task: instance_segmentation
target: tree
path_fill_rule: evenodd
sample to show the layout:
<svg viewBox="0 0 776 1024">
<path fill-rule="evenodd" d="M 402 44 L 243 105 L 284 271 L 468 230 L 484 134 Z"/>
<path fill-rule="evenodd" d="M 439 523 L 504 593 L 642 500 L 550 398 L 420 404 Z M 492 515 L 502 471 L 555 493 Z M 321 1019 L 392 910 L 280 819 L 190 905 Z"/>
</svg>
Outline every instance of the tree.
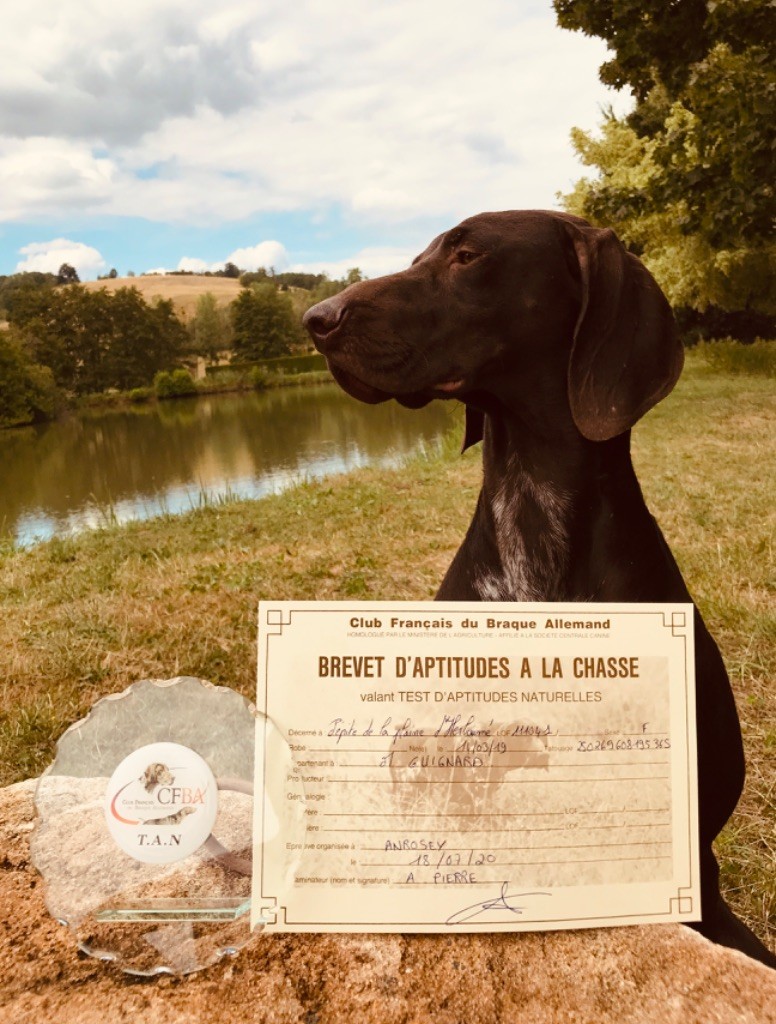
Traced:
<svg viewBox="0 0 776 1024">
<path fill-rule="evenodd" d="M 104 376 L 108 386 L 125 390 L 150 384 L 158 371 L 175 366 L 180 350 L 185 347 L 187 339 L 186 330 L 175 314 L 172 300 L 159 300 L 149 306 L 135 287 L 118 289 L 109 299 L 110 307 L 111 340 L 105 356 Z"/>
<path fill-rule="evenodd" d="M 61 403 L 61 396 L 56 387 L 50 369 L 33 362 L 26 350 L 22 339 L 15 331 L 0 331 L 0 427 L 19 425 L 50 418 L 56 413 Z"/>
<path fill-rule="evenodd" d="M 63 263 L 60 267 L 57 276 L 57 282 L 59 285 L 72 284 L 76 284 L 80 282 L 80 279 L 76 269 L 71 265 L 67 263 Z"/>
<path fill-rule="evenodd" d="M 16 304 L 24 305 L 28 298 L 40 289 L 52 289 L 57 283 L 57 275 L 41 272 L 25 272 L 0 277 L 0 314 L 8 320 Z"/>
<path fill-rule="evenodd" d="M 228 309 L 218 306 L 215 296 L 209 291 L 198 297 L 196 312 L 190 323 L 189 328 L 195 351 L 211 361 L 215 361 L 222 350 L 230 348 L 232 344 L 232 324 Z"/>
<path fill-rule="evenodd" d="M 266 269 L 262 267 L 255 271 L 242 273 L 240 277 L 240 282 L 242 286 L 246 288 L 253 284 L 266 281 L 269 279 L 269 275 Z"/>
<path fill-rule="evenodd" d="M 157 370 L 174 367 L 187 338 L 185 329 L 176 316 L 171 301 L 163 300 L 150 307 L 135 288 L 122 288 L 111 294 L 104 289 L 89 292 L 79 284 L 71 287 L 53 290 L 42 289 L 30 294 L 25 304 L 15 303 L 11 323 L 21 334 L 34 362 L 50 367 L 57 385 L 78 395 L 112 388 L 126 389 L 150 384 Z"/>
<path fill-rule="evenodd" d="M 226 262 L 222 274 L 224 277 L 236 279 L 240 278 L 242 271 L 232 262 Z"/>
<path fill-rule="evenodd" d="M 28 294 L 24 304 L 16 303 L 10 317 L 10 323 L 22 330 L 33 359 L 51 369 L 58 386 L 68 391 L 79 393 L 97 392 L 111 385 L 104 377 L 104 356 L 110 345 L 112 330 L 108 297 L 106 291 L 89 292 L 79 284 L 70 287 Z"/>
<path fill-rule="evenodd" d="M 353 283 L 357 283 L 366 279 L 365 276 L 357 266 L 349 269 L 345 277 L 341 279 L 330 280 L 326 275 L 321 275 L 321 279 L 312 289 L 310 297 L 310 306 L 325 299 L 337 294 Z"/>
<path fill-rule="evenodd" d="M 683 198 L 663 209 L 650 207 L 643 198 L 659 170 L 654 157 L 654 142 L 638 136 L 633 128 L 610 115 L 602 127 L 601 137 L 596 139 L 576 128 L 572 133 L 572 142 L 583 163 L 597 168 L 602 176 L 597 180 L 582 178 L 572 192 L 564 196 L 564 204 L 569 211 L 597 223 L 614 226 L 620 237 L 641 259 L 659 282 L 672 305 L 700 310 L 715 307 L 725 310 L 746 309 L 767 310 L 772 300 L 772 255 L 767 246 L 741 246 L 737 248 L 717 249 L 699 232 L 688 232 L 685 228 L 686 203 Z M 724 333 L 732 333 L 736 328 L 731 325 Z"/>
<path fill-rule="evenodd" d="M 710 303 L 733 309 L 776 311 L 776 299 L 764 283 L 774 256 L 770 236 L 776 207 L 771 165 L 776 138 L 772 105 L 776 95 L 774 14 L 767 0 L 674 0 L 668 5 L 648 5 L 639 0 L 554 0 L 560 26 L 604 38 L 615 55 L 600 68 L 600 79 L 611 86 L 630 88 L 637 104 L 623 121 L 608 115 L 601 142 L 576 131 L 573 142 L 584 161 L 599 168 L 600 178 L 578 183 L 568 207 L 597 223 L 614 227 L 625 241 L 638 249 L 674 302 L 701 308 Z"/>
<path fill-rule="evenodd" d="M 252 361 L 285 355 L 291 351 L 291 346 L 302 341 L 301 330 L 294 316 L 289 296 L 279 293 L 272 283 L 259 283 L 242 290 L 239 295 L 231 304 L 231 313 L 234 332 L 234 348 L 235 358 L 240 361 Z"/>
</svg>

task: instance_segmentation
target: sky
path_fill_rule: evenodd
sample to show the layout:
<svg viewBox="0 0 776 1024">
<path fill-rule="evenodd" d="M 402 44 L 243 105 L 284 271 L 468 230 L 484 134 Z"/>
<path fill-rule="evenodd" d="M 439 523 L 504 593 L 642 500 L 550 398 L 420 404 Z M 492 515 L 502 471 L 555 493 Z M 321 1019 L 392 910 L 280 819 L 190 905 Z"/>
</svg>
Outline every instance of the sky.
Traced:
<svg viewBox="0 0 776 1024">
<path fill-rule="evenodd" d="M 81 0 L 76 4 L 39 0 L 32 6 L 6 5 L 0 52 L 0 274 L 75 266 L 84 281 L 109 272 L 219 269 L 228 259 L 247 270 L 261 266 L 341 275 L 355 265 L 371 277 L 403 268 L 437 234 L 480 210 L 559 208 L 558 196 L 585 172 L 572 151 L 570 128 L 596 129 L 610 103 L 619 114 L 629 108 L 629 97 L 601 86 L 596 71 L 607 55 L 603 42 L 557 28 L 550 0 L 349 0 L 219 0 L 127 0 L 118 6 L 103 0 Z"/>
</svg>

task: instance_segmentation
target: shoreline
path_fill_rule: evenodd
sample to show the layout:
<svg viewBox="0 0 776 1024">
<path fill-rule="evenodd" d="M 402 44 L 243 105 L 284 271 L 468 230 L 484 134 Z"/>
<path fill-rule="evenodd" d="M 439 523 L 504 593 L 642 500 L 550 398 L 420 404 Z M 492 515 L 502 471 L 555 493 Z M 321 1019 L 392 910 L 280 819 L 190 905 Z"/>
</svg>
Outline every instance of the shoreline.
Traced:
<svg viewBox="0 0 776 1024">
<path fill-rule="evenodd" d="M 162 397 L 154 393 L 153 388 L 133 390 L 149 392 L 141 397 L 133 397 L 133 391 L 99 393 L 75 399 L 67 405 L 67 412 L 78 412 L 90 409 L 107 409 L 115 407 L 134 407 L 172 401 L 183 398 L 192 398 L 205 397 L 216 394 L 223 394 L 269 390 L 276 388 L 302 386 L 313 386 L 319 384 L 334 383 L 334 379 L 328 370 L 290 374 L 271 374 L 257 387 L 245 374 L 236 380 L 208 383 L 207 377 L 202 381 L 194 381 L 195 390 L 188 394 L 171 395 Z"/>
<path fill-rule="evenodd" d="M 269 374 L 257 384 L 251 381 L 248 375 L 241 373 L 237 378 L 221 382 L 193 381 L 194 389 L 188 393 L 161 396 L 157 394 L 152 386 L 124 391 L 111 391 L 66 398 L 55 415 L 49 418 L 38 418 L 28 422 L 8 424 L 0 427 L 0 435 L 6 432 L 28 429 L 58 422 L 64 417 L 83 412 L 135 408 L 186 398 L 206 397 L 211 395 L 261 391 L 289 387 L 306 387 L 335 382 L 328 369 L 294 374 Z"/>
</svg>

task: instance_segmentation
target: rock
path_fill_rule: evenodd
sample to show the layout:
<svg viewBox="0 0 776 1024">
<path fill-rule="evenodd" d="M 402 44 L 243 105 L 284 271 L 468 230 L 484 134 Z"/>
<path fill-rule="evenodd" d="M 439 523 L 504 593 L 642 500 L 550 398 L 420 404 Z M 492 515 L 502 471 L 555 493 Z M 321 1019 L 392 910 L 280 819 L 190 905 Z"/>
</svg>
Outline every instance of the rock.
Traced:
<svg viewBox="0 0 776 1024">
<path fill-rule="evenodd" d="M 2 910 L 0 953 L 0 1024 L 23 1024 L 48 1019 L 75 1024 L 146 1020 L 159 1024 L 212 1020 L 225 1024 L 366 1024 L 390 1022 L 409 1024 L 663 1024 L 767 1024 L 776 1021 L 776 974 L 741 954 L 712 945 L 687 928 L 670 925 L 511 935 L 257 935 L 237 957 L 185 978 L 163 976 L 141 983 L 96 960 L 79 956 L 71 932 L 49 916 L 44 904 L 44 883 L 30 863 L 29 847 L 35 782 L 29 780 L 0 792 L 0 903 Z"/>
</svg>

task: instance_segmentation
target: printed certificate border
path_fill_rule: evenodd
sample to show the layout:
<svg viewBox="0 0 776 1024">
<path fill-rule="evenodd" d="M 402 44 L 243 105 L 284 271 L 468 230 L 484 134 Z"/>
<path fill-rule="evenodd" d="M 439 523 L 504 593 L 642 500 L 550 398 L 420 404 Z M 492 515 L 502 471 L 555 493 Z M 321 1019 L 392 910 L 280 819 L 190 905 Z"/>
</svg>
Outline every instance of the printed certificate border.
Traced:
<svg viewBox="0 0 776 1024">
<path fill-rule="evenodd" d="M 545 918 L 533 917 L 528 921 L 450 923 L 438 920 L 384 920 L 366 923 L 362 920 L 299 920 L 289 916 L 289 907 L 277 896 L 266 892 L 264 848 L 259 841 L 254 844 L 253 902 L 256 914 L 269 930 L 295 932 L 426 933 L 449 934 L 567 930 L 579 928 L 627 926 L 639 923 L 690 922 L 700 920 L 697 776 L 697 743 L 695 723 L 694 607 L 691 603 L 507 602 L 331 601 L 260 601 L 258 614 L 260 639 L 267 641 L 259 649 L 257 707 L 264 717 L 257 722 L 257 730 L 264 730 L 263 759 L 257 759 L 256 812 L 263 823 L 255 828 L 255 836 L 264 836 L 264 801 L 260 799 L 268 773 L 266 731 L 271 720 L 270 695 L 270 650 L 273 639 L 282 636 L 285 629 L 298 623 L 300 617 L 312 615 L 365 616 L 399 612 L 409 617 L 437 618 L 447 615 L 530 615 L 552 618 L 608 615 L 615 616 L 660 617 L 660 623 L 680 645 L 683 667 L 684 777 L 681 781 L 687 804 L 686 835 L 688 856 L 685 878 L 672 877 L 676 887 L 665 909 L 648 912 Z M 669 680 L 671 698 L 675 697 L 678 681 Z M 678 775 L 672 770 L 672 790 Z M 405 888 L 400 883 L 391 888 Z"/>
</svg>

